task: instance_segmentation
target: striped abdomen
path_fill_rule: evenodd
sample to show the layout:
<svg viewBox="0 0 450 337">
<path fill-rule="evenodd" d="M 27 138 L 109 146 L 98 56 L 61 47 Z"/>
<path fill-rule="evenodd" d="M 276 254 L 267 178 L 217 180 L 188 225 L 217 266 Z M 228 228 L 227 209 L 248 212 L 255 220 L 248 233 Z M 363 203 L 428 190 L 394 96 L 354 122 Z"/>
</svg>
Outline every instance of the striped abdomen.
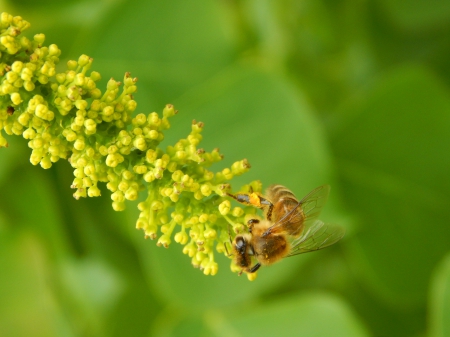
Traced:
<svg viewBox="0 0 450 337">
<path fill-rule="evenodd" d="M 297 236 L 302 232 L 304 217 L 301 207 L 299 207 L 299 201 L 291 191 L 282 185 L 270 185 L 266 192 L 267 199 L 272 202 L 273 206 L 271 214 L 267 213 L 266 215 L 267 219 L 275 225 L 273 233 L 286 233 L 293 236 Z M 279 224 L 281 221 L 283 224 Z"/>
</svg>

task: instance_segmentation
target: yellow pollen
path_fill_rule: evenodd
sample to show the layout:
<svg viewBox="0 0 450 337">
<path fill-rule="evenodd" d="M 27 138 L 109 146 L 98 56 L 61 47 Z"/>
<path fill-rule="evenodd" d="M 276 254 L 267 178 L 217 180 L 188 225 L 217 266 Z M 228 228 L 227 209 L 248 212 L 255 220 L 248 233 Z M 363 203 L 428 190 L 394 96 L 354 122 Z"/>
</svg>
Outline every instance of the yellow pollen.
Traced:
<svg viewBox="0 0 450 337">
<path fill-rule="evenodd" d="M 251 193 L 249 196 L 249 198 L 250 204 L 255 205 L 253 206 L 259 207 L 261 206 L 260 201 L 260 197 L 255 193 Z"/>
</svg>

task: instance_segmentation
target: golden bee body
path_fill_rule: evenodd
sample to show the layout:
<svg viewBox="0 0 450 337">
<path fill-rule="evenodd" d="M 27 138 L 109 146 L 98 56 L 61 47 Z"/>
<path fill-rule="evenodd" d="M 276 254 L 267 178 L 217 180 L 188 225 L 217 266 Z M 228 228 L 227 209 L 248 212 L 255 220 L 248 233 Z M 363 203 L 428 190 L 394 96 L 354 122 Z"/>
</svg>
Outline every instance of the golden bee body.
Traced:
<svg viewBox="0 0 450 337">
<path fill-rule="evenodd" d="M 265 265 L 269 265 L 278 261 L 288 254 L 290 250 L 290 244 L 285 235 L 283 234 L 271 234 L 264 237 L 264 233 L 270 228 L 271 222 L 264 220 L 253 225 L 251 230 L 251 234 L 250 243 L 252 246 L 254 251 L 254 255 L 260 264 Z"/>
<path fill-rule="evenodd" d="M 290 220 L 285 222 L 280 226 L 276 227 L 271 231 L 273 234 L 284 233 L 294 236 L 298 236 L 304 227 L 302 225 L 305 217 L 301 207 L 298 208 L 299 202 L 293 193 L 285 187 L 281 185 L 272 185 L 267 189 L 266 194 L 268 200 L 271 200 L 273 207 L 269 218 L 268 216 L 269 208 L 266 212 L 266 216 L 267 220 L 277 224 L 285 215 L 291 213 Z"/>
<path fill-rule="evenodd" d="M 335 243 L 341 239 L 345 232 L 341 227 L 324 223 L 318 219 L 320 212 L 326 201 L 329 194 L 330 187 L 326 185 L 316 188 L 300 201 L 295 196 L 290 190 L 281 185 L 271 185 L 263 196 L 257 193 L 229 195 L 240 203 L 263 209 L 265 220 L 251 219 L 248 222 L 249 233 L 237 235 L 232 243 L 233 252 L 235 256 L 235 263 L 241 268 L 242 272 L 253 273 L 257 271 L 261 265 L 270 265 L 286 257 L 322 249 Z M 257 263 L 252 262 L 255 258 Z"/>
</svg>

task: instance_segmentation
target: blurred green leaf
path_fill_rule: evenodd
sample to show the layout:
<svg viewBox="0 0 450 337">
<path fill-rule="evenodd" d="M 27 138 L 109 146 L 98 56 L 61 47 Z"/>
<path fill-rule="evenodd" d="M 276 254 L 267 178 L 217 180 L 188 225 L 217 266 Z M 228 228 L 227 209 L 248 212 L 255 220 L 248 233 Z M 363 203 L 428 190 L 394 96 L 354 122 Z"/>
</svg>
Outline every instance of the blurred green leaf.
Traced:
<svg viewBox="0 0 450 337">
<path fill-rule="evenodd" d="M 126 2 L 114 11 L 115 20 L 109 20 L 95 32 L 85 31 L 90 37 L 85 39 L 84 52 L 96 57 L 95 67 L 101 72 L 120 79 L 127 70 L 134 76 L 139 76 L 139 88 L 146 88 L 144 96 L 139 93 L 135 94 L 139 99 L 139 109 L 153 109 L 164 106 L 186 90 L 195 86 L 211 76 L 233 60 L 234 48 L 224 26 L 225 15 L 219 2 L 196 0 L 188 2 L 177 0 L 172 2 L 144 1 Z"/>
<path fill-rule="evenodd" d="M 1 272 L 0 283 L 0 336 L 46 336 L 74 336 L 69 324 L 63 314 L 59 309 L 59 304 L 53 293 L 51 279 L 52 281 L 53 266 L 45 247 L 45 243 L 29 230 L 25 230 L 18 234 L 0 235 L 0 268 Z"/>
<path fill-rule="evenodd" d="M 128 273 L 128 287 L 124 292 L 122 296 L 116 304 L 106 323 L 107 328 L 104 336 L 115 336 L 120 337 L 125 336 L 142 337 L 147 336 L 151 326 L 158 320 L 161 307 L 154 299 L 147 284 L 144 283 L 142 277 L 133 277 Z"/>
<path fill-rule="evenodd" d="M 161 337 L 204 337 L 211 336 L 211 332 L 205 325 L 205 323 L 201 315 L 195 314 L 193 315 L 186 312 L 181 312 L 170 305 L 163 310 L 162 310 L 155 325 L 151 331 L 150 336 Z"/>
<path fill-rule="evenodd" d="M 71 0 L 63 2 L 55 2 L 51 0 L 42 0 L 38 1 L 28 0 L 16 0 L 12 1 L 4 1 L 6 2 L 10 2 L 19 7 L 34 7 L 39 9 L 43 6 L 50 6 L 59 7 L 63 4 L 81 2 L 80 0 Z"/>
<path fill-rule="evenodd" d="M 315 336 L 356 337 L 369 336 L 369 333 L 345 302 L 334 296 L 324 293 L 312 293 L 307 295 L 295 295 L 264 304 L 233 315 L 222 316 L 221 314 L 212 312 L 205 317 L 206 323 L 214 332 L 215 336 L 289 336 L 298 335 L 310 337 Z"/>
<path fill-rule="evenodd" d="M 439 265 L 434 274 L 432 281 L 430 294 L 429 307 L 430 312 L 429 319 L 429 337 L 444 337 L 450 335 L 450 255 L 447 255 Z"/>
<path fill-rule="evenodd" d="M 247 302 L 245 306 L 233 307 L 226 311 L 214 310 L 208 310 L 197 316 L 187 313 L 182 313 L 170 306 L 165 310 L 160 318 L 154 335 L 159 337 L 194 336 L 288 336 L 298 335 L 310 337 L 333 336 L 358 337 L 369 336 L 367 329 L 344 301 L 326 293 L 311 293 L 307 295 L 296 295 L 267 302 Z"/>
<path fill-rule="evenodd" d="M 50 178 L 48 172 L 43 172 L 41 168 L 36 168 L 29 167 L 26 169 L 19 167 L 14 170 L 13 175 L 14 179 L 9 179 L 5 181 L 0 185 L 3 192 L 2 205 L 5 211 L 5 215 L 11 220 L 11 230 L 30 230 L 39 235 L 50 253 L 50 258 L 55 259 L 63 258 L 68 253 L 69 245 L 62 224 L 63 224 L 61 214 L 62 208 L 57 197 L 53 192 L 54 182 Z M 28 161 L 28 158 L 24 157 L 20 161 Z"/>
<path fill-rule="evenodd" d="M 361 272 L 366 282 L 383 298 L 393 304 L 405 306 L 424 302 L 430 274 L 434 265 L 448 249 L 450 234 L 446 224 L 450 217 L 449 202 L 450 181 L 448 177 L 450 138 L 450 91 L 432 73 L 421 67 L 410 66 L 398 68 L 380 78 L 359 103 L 342 111 L 340 127 L 332 134 L 332 142 L 339 171 L 343 181 L 346 201 L 355 210 L 365 210 L 361 215 L 361 231 L 353 242 L 350 257 L 355 270 Z"/>
<path fill-rule="evenodd" d="M 145 61 L 150 60 L 166 63 L 181 63 L 202 65 L 206 68 L 210 65 L 221 65 L 229 52 L 231 45 L 227 40 L 220 19 L 222 15 L 219 3 L 197 0 L 187 3 L 181 0 L 176 0 L 170 3 L 154 1 L 136 1 L 122 7 L 120 12 L 115 13 L 119 21 L 111 23 L 104 27 L 103 33 L 107 32 L 106 36 L 100 32 L 95 32 L 103 37 L 100 44 L 94 44 L 96 54 L 132 61 L 139 60 Z M 196 6 L 195 16 L 186 15 L 192 7 Z M 123 42 L 129 45 L 119 45 Z M 203 29 L 206 25 L 210 29 Z M 112 45 L 116 47 L 111 50 Z"/>
<path fill-rule="evenodd" d="M 0 153 L 0 185 L 9 178 L 13 171 L 23 163 L 27 166 L 29 162 L 26 157 L 30 155 L 26 148 L 26 142 L 22 139 L 15 136 L 6 136 L 9 146 L 7 149 L 3 149 Z"/>
<path fill-rule="evenodd" d="M 446 1 L 434 1 L 432 2 L 425 0 L 402 1 L 398 0 L 378 0 L 379 3 L 389 16 L 391 20 L 399 26 L 404 29 L 416 31 L 426 29 L 435 29 L 444 25 L 448 25 L 450 21 L 450 2 Z"/>
<path fill-rule="evenodd" d="M 229 165 L 245 156 L 254 165 L 250 172 L 237 179 L 237 183 L 246 183 L 255 179 L 260 179 L 266 188 L 271 183 L 285 184 L 301 196 L 316 187 L 329 181 L 330 159 L 321 128 L 313 116 L 310 108 L 298 93 L 286 79 L 263 71 L 250 65 L 244 64 L 229 68 L 211 81 L 207 82 L 196 90 L 188 92 L 175 103 L 180 111 L 179 121 L 172 128 L 178 135 L 183 133 L 180 127 L 185 127 L 194 118 L 205 122 L 204 139 L 204 147 L 209 148 L 219 147 L 225 156 L 223 165 Z"/>
<path fill-rule="evenodd" d="M 103 261 L 90 258 L 86 259 L 68 260 L 61 266 L 59 275 L 60 277 L 60 298 L 66 305 L 66 314 L 68 314 L 78 334 L 84 334 L 92 336 L 104 335 L 107 328 L 106 324 L 106 319 L 113 309 L 124 288 L 124 281 L 120 279 L 120 275 Z"/>
</svg>

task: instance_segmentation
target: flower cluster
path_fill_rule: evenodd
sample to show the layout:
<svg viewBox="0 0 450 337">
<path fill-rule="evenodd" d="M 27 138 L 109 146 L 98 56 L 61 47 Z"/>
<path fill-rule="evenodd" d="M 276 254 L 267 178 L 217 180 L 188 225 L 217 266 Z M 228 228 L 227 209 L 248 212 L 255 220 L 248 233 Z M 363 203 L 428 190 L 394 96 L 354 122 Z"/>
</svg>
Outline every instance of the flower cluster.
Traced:
<svg viewBox="0 0 450 337">
<path fill-rule="evenodd" d="M 227 247 L 234 233 L 245 231 L 246 218 L 255 212 L 254 208 L 232 207 L 226 193 L 231 188 L 229 182 L 235 176 L 245 173 L 251 167 L 246 160 L 235 162 L 231 167 L 215 173 L 207 168 L 223 158 L 218 149 L 207 152 L 198 146 L 202 139 L 203 123 L 193 121 L 190 135 L 164 150 L 158 147 L 164 137 L 164 131 L 170 127 L 169 119 L 177 113 L 172 105 L 166 105 L 161 116 L 155 112 L 134 114 L 137 105 L 132 95 L 136 90 L 136 79 L 125 73 L 123 83 L 110 79 L 104 93 L 95 85 L 101 78 L 99 73 L 90 70 L 93 60 L 84 54 L 76 61 L 69 61 L 64 72 L 57 73 L 56 68 L 61 52 L 56 45 L 44 46 L 45 36 L 41 34 L 35 35 L 32 40 L 20 35 L 30 24 L 20 17 L 2 13 L 0 17 L 0 147 L 7 147 L 8 143 L 1 133 L 20 135 L 29 140 L 28 145 L 32 150 L 30 160 L 33 165 L 40 164 L 45 170 L 60 159 L 67 159 L 74 169 L 74 179 L 71 187 L 75 189 L 74 198 L 100 196 L 99 182 L 105 183 L 111 195 L 113 209 L 117 211 L 125 210 L 125 200 L 136 200 L 142 190 L 146 195 L 146 200 L 137 204 L 140 212 L 136 227 L 143 230 L 146 237 L 157 240 L 158 245 L 168 247 L 173 238 L 177 243 L 184 245 L 183 252 L 190 257 L 194 266 L 202 269 L 205 274 L 217 274 L 218 266 L 214 259 L 214 251 L 230 256 Z M 242 188 L 260 192 L 260 182 L 254 182 Z M 238 271 L 236 266 L 232 264 L 232 270 Z"/>
</svg>

